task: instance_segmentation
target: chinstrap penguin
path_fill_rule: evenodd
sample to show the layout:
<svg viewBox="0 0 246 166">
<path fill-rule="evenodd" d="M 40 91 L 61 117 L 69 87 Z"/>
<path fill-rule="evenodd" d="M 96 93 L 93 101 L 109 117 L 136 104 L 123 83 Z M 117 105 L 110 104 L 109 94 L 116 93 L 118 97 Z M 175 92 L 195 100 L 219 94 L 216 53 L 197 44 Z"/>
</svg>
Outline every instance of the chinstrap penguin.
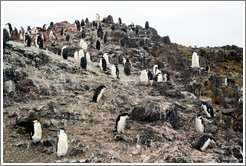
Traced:
<svg viewBox="0 0 246 166">
<path fill-rule="evenodd" d="M 104 92 L 104 90 L 107 88 L 103 85 L 99 86 L 98 88 L 96 88 L 93 96 L 93 100 L 91 101 L 95 102 L 99 102 L 99 101 L 101 98 Z"/>
<path fill-rule="evenodd" d="M 60 157 L 66 155 L 68 148 L 68 144 L 67 135 L 64 128 L 60 128 L 60 130 L 57 136 L 57 147 L 56 145 L 57 156 Z"/>
<path fill-rule="evenodd" d="M 205 102 L 202 102 L 201 105 L 201 107 L 207 116 L 209 118 L 213 118 L 214 116 L 214 114 L 213 107 L 209 104 Z"/>
<path fill-rule="evenodd" d="M 112 64 L 111 70 L 111 74 L 113 78 L 115 78 L 119 79 L 119 69 L 117 65 L 115 63 L 113 66 Z"/>
<path fill-rule="evenodd" d="M 198 140 L 194 143 L 193 148 L 194 148 L 200 151 L 204 151 L 209 145 L 211 141 L 217 142 L 216 141 L 212 136 L 211 136 L 207 134 L 202 134 L 204 135 L 200 136 Z"/>
<path fill-rule="evenodd" d="M 123 133 L 125 129 L 126 124 L 126 120 L 129 119 L 129 114 L 127 113 L 123 113 L 119 115 L 116 120 L 115 128 L 115 132 L 121 133 L 122 132 Z"/>
<path fill-rule="evenodd" d="M 39 142 L 41 140 L 42 136 L 42 130 L 41 123 L 37 120 L 33 120 L 33 124 L 32 122 L 31 126 L 30 139 L 35 143 Z"/>
<path fill-rule="evenodd" d="M 99 63 L 101 71 L 107 71 L 107 63 L 105 59 L 104 58 L 100 58 L 100 65 Z"/>
<path fill-rule="evenodd" d="M 196 117 L 195 122 L 195 128 L 198 133 L 204 133 L 205 131 L 205 124 L 203 118 L 199 113 Z"/>
<path fill-rule="evenodd" d="M 85 56 L 81 58 L 81 68 L 86 70 L 87 66 L 87 60 Z"/>
</svg>

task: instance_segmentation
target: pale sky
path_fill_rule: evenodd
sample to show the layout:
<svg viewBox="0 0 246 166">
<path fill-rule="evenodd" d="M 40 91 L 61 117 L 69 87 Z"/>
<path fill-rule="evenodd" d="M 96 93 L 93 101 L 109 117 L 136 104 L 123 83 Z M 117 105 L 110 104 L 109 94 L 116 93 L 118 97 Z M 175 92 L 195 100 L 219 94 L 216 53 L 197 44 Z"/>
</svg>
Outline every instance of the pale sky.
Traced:
<svg viewBox="0 0 246 166">
<path fill-rule="evenodd" d="M 245 42 L 245 1 L 238 2 L 232 1 L 219 2 L 189 1 L 180 2 L 176 1 L 134 1 L 78 1 L 25 1 L 19 2 L 7 1 L 1 1 L 1 23 L 2 27 L 9 22 L 19 30 L 20 26 L 26 28 L 29 24 L 31 27 L 38 26 L 42 27 L 45 23 L 67 21 L 72 24 L 76 19 L 80 21 L 87 17 L 90 21 L 95 20 L 96 13 L 100 14 L 100 19 L 109 15 L 113 16 L 114 22 L 117 22 L 119 17 L 121 17 L 123 23 L 128 25 L 132 22 L 136 25 L 140 25 L 144 27 L 146 21 L 149 21 L 149 25 L 157 30 L 157 31 L 160 36 L 164 36 L 169 35 L 171 42 L 187 46 L 191 46 L 204 47 L 208 46 L 212 47 L 216 46 L 235 45 L 243 47 Z"/>
</svg>

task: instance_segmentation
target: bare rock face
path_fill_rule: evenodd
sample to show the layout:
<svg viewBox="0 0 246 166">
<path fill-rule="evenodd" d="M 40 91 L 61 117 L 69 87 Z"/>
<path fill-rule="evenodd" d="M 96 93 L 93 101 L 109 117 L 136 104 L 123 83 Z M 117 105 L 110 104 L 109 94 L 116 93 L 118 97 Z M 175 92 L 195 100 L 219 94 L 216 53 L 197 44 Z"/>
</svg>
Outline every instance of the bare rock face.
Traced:
<svg viewBox="0 0 246 166">
<path fill-rule="evenodd" d="M 114 18 L 110 15 L 107 16 L 109 17 L 103 18 L 102 22 L 108 24 L 113 24 L 114 23 L 113 19 Z"/>
<path fill-rule="evenodd" d="M 162 41 L 166 44 L 171 44 L 171 42 L 169 36 L 164 36 L 163 38 L 162 36 Z"/>
<path fill-rule="evenodd" d="M 148 147 L 154 147 L 158 146 L 158 142 L 162 141 L 162 139 L 152 128 L 148 128 L 144 130 L 136 136 L 137 142 L 139 144 L 146 145 Z"/>
<path fill-rule="evenodd" d="M 183 121 L 177 114 L 175 107 L 170 107 L 172 106 L 165 108 L 161 108 L 158 103 L 150 101 L 148 101 L 142 106 L 140 106 L 133 108 L 132 112 L 130 114 L 130 118 L 133 120 L 142 121 L 153 122 L 160 121 L 162 122 L 167 121 L 171 124 L 173 128 L 178 128 L 182 126 Z"/>
</svg>

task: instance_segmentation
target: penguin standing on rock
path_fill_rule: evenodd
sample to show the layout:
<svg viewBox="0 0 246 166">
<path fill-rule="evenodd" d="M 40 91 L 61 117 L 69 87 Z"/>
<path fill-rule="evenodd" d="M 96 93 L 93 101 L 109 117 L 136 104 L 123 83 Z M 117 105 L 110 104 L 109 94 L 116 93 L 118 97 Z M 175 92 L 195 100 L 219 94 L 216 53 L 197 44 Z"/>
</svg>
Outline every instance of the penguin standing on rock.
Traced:
<svg viewBox="0 0 246 166">
<path fill-rule="evenodd" d="M 104 36 L 104 44 L 106 44 L 108 40 L 107 35 L 106 33 Z"/>
<path fill-rule="evenodd" d="M 6 41 L 10 41 L 8 40 L 10 39 L 8 31 L 4 28 L 3 31 L 3 36 L 4 36 Z"/>
<path fill-rule="evenodd" d="M 151 85 L 152 85 L 154 80 L 153 75 L 151 72 L 152 71 L 147 70 L 148 80 L 150 84 Z"/>
<path fill-rule="evenodd" d="M 104 53 L 103 57 L 106 61 L 107 65 L 111 64 L 109 62 L 109 57 L 107 53 Z"/>
<path fill-rule="evenodd" d="M 100 58 L 100 67 L 101 71 L 107 71 L 107 63 L 105 59 L 104 58 Z"/>
<path fill-rule="evenodd" d="M 48 28 L 47 24 L 45 24 L 44 23 L 43 28 L 44 31 L 48 30 Z"/>
<path fill-rule="evenodd" d="M 36 39 L 36 44 L 38 48 L 43 48 L 43 40 L 39 34 L 37 34 Z"/>
<path fill-rule="evenodd" d="M 69 41 L 70 37 L 70 35 L 68 33 L 66 36 L 66 41 Z"/>
<path fill-rule="evenodd" d="M 32 43 L 31 36 L 30 35 L 26 33 L 24 36 L 24 43 L 28 46 L 26 47 L 31 47 L 31 41 Z"/>
<path fill-rule="evenodd" d="M 145 24 L 145 29 L 149 29 L 149 22 L 147 20 Z"/>
<path fill-rule="evenodd" d="M 87 37 L 86 36 L 85 32 L 86 31 L 82 30 L 82 35 L 81 33 L 82 37 L 83 38 Z"/>
<path fill-rule="evenodd" d="M 87 63 L 91 63 L 90 52 L 88 52 L 87 51 L 86 56 Z"/>
<path fill-rule="evenodd" d="M 193 148 L 194 148 L 200 151 L 204 151 L 209 145 L 211 141 L 217 142 L 216 141 L 212 136 L 211 136 L 207 134 L 204 134 L 194 143 Z"/>
<path fill-rule="evenodd" d="M 99 50 L 100 50 L 100 42 L 101 41 L 97 40 L 96 45 L 96 49 Z"/>
<path fill-rule="evenodd" d="M 159 71 L 158 66 L 159 65 L 154 65 L 153 68 L 153 72 L 155 77 L 158 73 L 158 69 Z"/>
<path fill-rule="evenodd" d="M 34 120 L 32 124 L 31 125 L 30 139 L 35 143 L 39 142 L 41 140 L 42 136 L 42 131 L 41 124 L 38 120 Z"/>
<path fill-rule="evenodd" d="M 4 25 L 6 25 L 6 30 L 8 31 L 9 35 L 10 39 L 11 38 L 13 34 L 13 30 L 11 25 L 12 24 L 8 23 Z"/>
<path fill-rule="evenodd" d="M 119 79 L 119 69 L 117 65 L 115 63 L 113 66 L 112 64 L 111 70 L 111 74 L 113 78 L 115 78 Z"/>
<path fill-rule="evenodd" d="M 205 131 L 205 124 L 203 118 L 200 114 L 198 114 L 195 120 L 195 128 L 198 133 L 204 133 Z"/>
<path fill-rule="evenodd" d="M 5 35 L 4 37 L 3 35 L 3 49 L 5 49 L 6 45 Z"/>
<path fill-rule="evenodd" d="M 75 20 L 75 29 L 76 27 L 77 31 L 80 31 L 81 27 L 81 25 L 79 21 L 77 20 Z"/>
<path fill-rule="evenodd" d="M 56 35 L 54 35 L 56 34 L 52 32 L 54 31 L 50 31 L 49 38 L 50 40 L 57 39 Z"/>
<path fill-rule="evenodd" d="M 60 128 L 59 134 L 57 136 L 57 147 L 56 145 L 57 156 L 60 157 L 66 155 L 68 148 L 68 144 L 67 135 L 64 128 Z"/>
<path fill-rule="evenodd" d="M 166 82 L 170 80 L 169 75 L 168 76 L 165 72 L 164 77 L 164 82 Z"/>
<path fill-rule="evenodd" d="M 163 82 L 163 77 L 160 71 L 159 73 L 158 71 L 157 75 L 156 75 L 154 80 L 158 82 Z"/>
<path fill-rule="evenodd" d="M 148 80 L 148 74 L 147 70 L 142 70 L 140 76 L 140 82 L 143 83 L 148 83 L 149 78 Z"/>
<path fill-rule="evenodd" d="M 84 50 L 82 49 L 80 49 L 78 53 L 79 57 L 80 60 L 83 56 L 84 58 Z"/>
<path fill-rule="evenodd" d="M 96 21 L 99 22 L 100 22 L 100 17 L 98 13 L 96 13 Z"/>
<path fill-rule="evenodd" d="M 60 35 L 63 35 L 64 33 L 64 28 L 62 26 L 60 33 Z"/>
<path fill-rule="evenodd" d="M 115 132 L 122 133 L 120 132 L 124 133 L 125 128 L 126 124 L 126 120 L 129 119 L 129 114 L 127 113 L 123 113 L 119 115 L 116 120 L 115 128 Z"/>
<path fill-rule="evenodd" d="M 119 16 L 118 21 L 119 25 L 123 24 L 122 23 L 122 21 L 120 17 Z"/>
<path fill-rule="evenodd" d="M 69 51 L 68 50 L 66 46 L 63 46 L 61 51 L 63 58 L 67 60 L 68 58 Z"/>
<path fill-rule="evenodd" d="M 86 70 L 87 66 L 87 60 L 85 56 L 81 58 L 81 68 Z"/>
<path fill-rule="evenodd" d="M 101 98 L 104 92 L 104 90 L 107 88 L 103 85 L 99 86 L 98 88 L 96 88 L 93 96 L 93 100 L 92 101 L 97 103 L 97 101 L 98 103 Z"/>
<path fill-rule="evenodd" d="M 80 52 L 76 51 L 74 53 L 74 59 L 78 59 L 79 57 L 79 53 Z"/>
<path fill-rule="evenodd" d="M 208 66 L 206 66 L 206 72 L 209 73 L 210 73 L 210 67 Z"/>
<path fill-rule="evenodd" d="M 81 23 L 81 27 L 84 27 L 85 25 L 84 19 L 82 19 Z"/>
<path fill-rule="evenodd" d="M 130 74 L 131 76 L 131 65 L 132 67 L 130 60 L 127 58 L 124 63 L 124 61 L 123 60 L 124 64 L 124 71 L 125 75 L 129 76 Z"/>
<path fill-rule="evenodd" d="M 208 118 L 213 118 L 214 116 L 214 114 L 213 107 L 209 104 L 205 102 L 202 102 L 201 105 L 201 107 L 204 111 Z"/>
</svg>

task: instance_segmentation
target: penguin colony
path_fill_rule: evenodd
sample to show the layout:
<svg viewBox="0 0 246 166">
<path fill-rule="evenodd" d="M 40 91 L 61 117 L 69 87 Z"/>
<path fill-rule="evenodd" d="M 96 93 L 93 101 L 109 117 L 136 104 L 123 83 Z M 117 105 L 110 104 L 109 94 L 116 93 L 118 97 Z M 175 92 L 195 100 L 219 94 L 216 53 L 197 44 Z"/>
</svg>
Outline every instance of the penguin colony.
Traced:
<svg viewBox="0 0 246 166">
<path fill-rule="evenodd" d="M 32 32 L 29 26 L 28 27 L 26 33 L 22 27 L 19 33 L 20 35 L 20 40 L 23 40 L 27 47 L 30 47 L 32 42 L 32 35 L 36 36 L 36 46 L 41 49 L 44 49 L 45 34 L 49 34 L 49 40 L 57 40 L 56 34 L 52 31 L 54 26 L 54 22 L 51 22 L 49 27 L 45 23 L 42 28 L 34 28 Z M 205 130 L 205 125 L 203 117 L 199 113 L 195 119 L 195 131 L 202 134 L 195 143 L 193 147 L 198 150 L 203 151 L 207 148 L 211 141 L 216 141 L 213 137 L 207 134 L 204 134 Z M 170 80 L 168 73 L 163 75 L 161 70 L 159 69 L 158 65 L 153 65 L 153 73 L 147 69 L 142 70 L 140 74 L 140 82 L 147 83 L 151 85 L 153 84 L 153 81 L 160 82 L 166 82 Z M 83 52 L 88 50 L 88 45 L 84 39 L 81 39 L 79 45 L 81 49 L 74 52 L 74 59 L 80 59 L 80 65 L 82 69 L 87 69 L 87 64 L 91 62 L 90 56 L 90 52 Z M 57 137 L 57 145 L 56 143 L 57 156 L 61 157 L 67 154 L 68 148 L 68 140 L 66 132 L 64 128 L 60 128 Z M 30 139 L 35 143 L 39 142 L 42 137 L 42 130 L 41 123 L 37 120 L 33 120 L 30 125 L 26 125 L 30 132 Z M 115 132 L 122 133 L 124 132 L 127 120 L 131 117 L 128 113 L 121 113 L 117 118 L 115 124 Z M 6 27 L 3 31 L 3 48 L 7 47 L 6 46 L 6 42 L 12 38 L 13 34 L 18 36 L 18 32 L 15 27 L 13 31 L 11 24 L 7 22 Z M 98 27 L 97 33 L 97 37 L 103 39 L 104 44 L 108 42 L 108 38 L 106 32 L 103 38 L 103 30 L 102 26 L 100 22 L 100 17 L 97 13 L 96 17 L 96 21 L 93 21 L 92 26 L 96 28 Z M 101 85 L 95 89 L 94 94 L 92 98 L 92 102 L 97 103 L 100 101 L 107 86 Z M 101 59 L 100 57 L 99 63 L 101 71 L 107 71 L 107 66 L 110 66 L 109 57 L 106 52 Z M 208 118 L 213 118 L 214 114 L 212 106 L 207 103 L 202 102 L 201 108 L 204 112 Z M 89 23 L 88 17 L 86 20 L 82 20 L 81 23 L 77 20 L 75 22 L 75 27 L 77 31 L 82 31 L 82 38 L 85 38 L 85 32 L 83 28 Z M 132 65 L 131 61 L 128 57 L 124 57 L 123 60 L 124 72 L 126 76 L 131 75 L 131 71 Z M 113 78 L 119 79 L 119 69 L 117 64 L 113 64 L 111 67 L 111 74 Z M 66 45 L 61 48 L 61 55 L 64 59 L 68 59 L 69 55 L 69 50 Z M 192 67 L 199 67 L 199 57 L 195 52 L 192 57 Z M 66 35 L 66 40 L 68 43 L 71 37 L 63 27 L 60 31 L 60 35 Z M 101 46 L 100 39 L 96 40 L 96 49 L 99 50 Z M 149 29 L 149 24 L 147 20 L 145 24 L 145 30 Z M 139 32 L 139 28 L 137 26 L 134 30 L 137 35 Z M 118 20 L 118 24 L 122 25 L 121 17 Z M 111 31 L 115 30 L 115 26 L 111 25 Z M 210 68 L 207 66 L 206 70 L 210 73 Z M 122 28 L 122 32 L 123 31 L 127 33 L 126 29 Z M 41 32 L 48 32 L 49 33 L 43 33 Z"/>
</svg>

